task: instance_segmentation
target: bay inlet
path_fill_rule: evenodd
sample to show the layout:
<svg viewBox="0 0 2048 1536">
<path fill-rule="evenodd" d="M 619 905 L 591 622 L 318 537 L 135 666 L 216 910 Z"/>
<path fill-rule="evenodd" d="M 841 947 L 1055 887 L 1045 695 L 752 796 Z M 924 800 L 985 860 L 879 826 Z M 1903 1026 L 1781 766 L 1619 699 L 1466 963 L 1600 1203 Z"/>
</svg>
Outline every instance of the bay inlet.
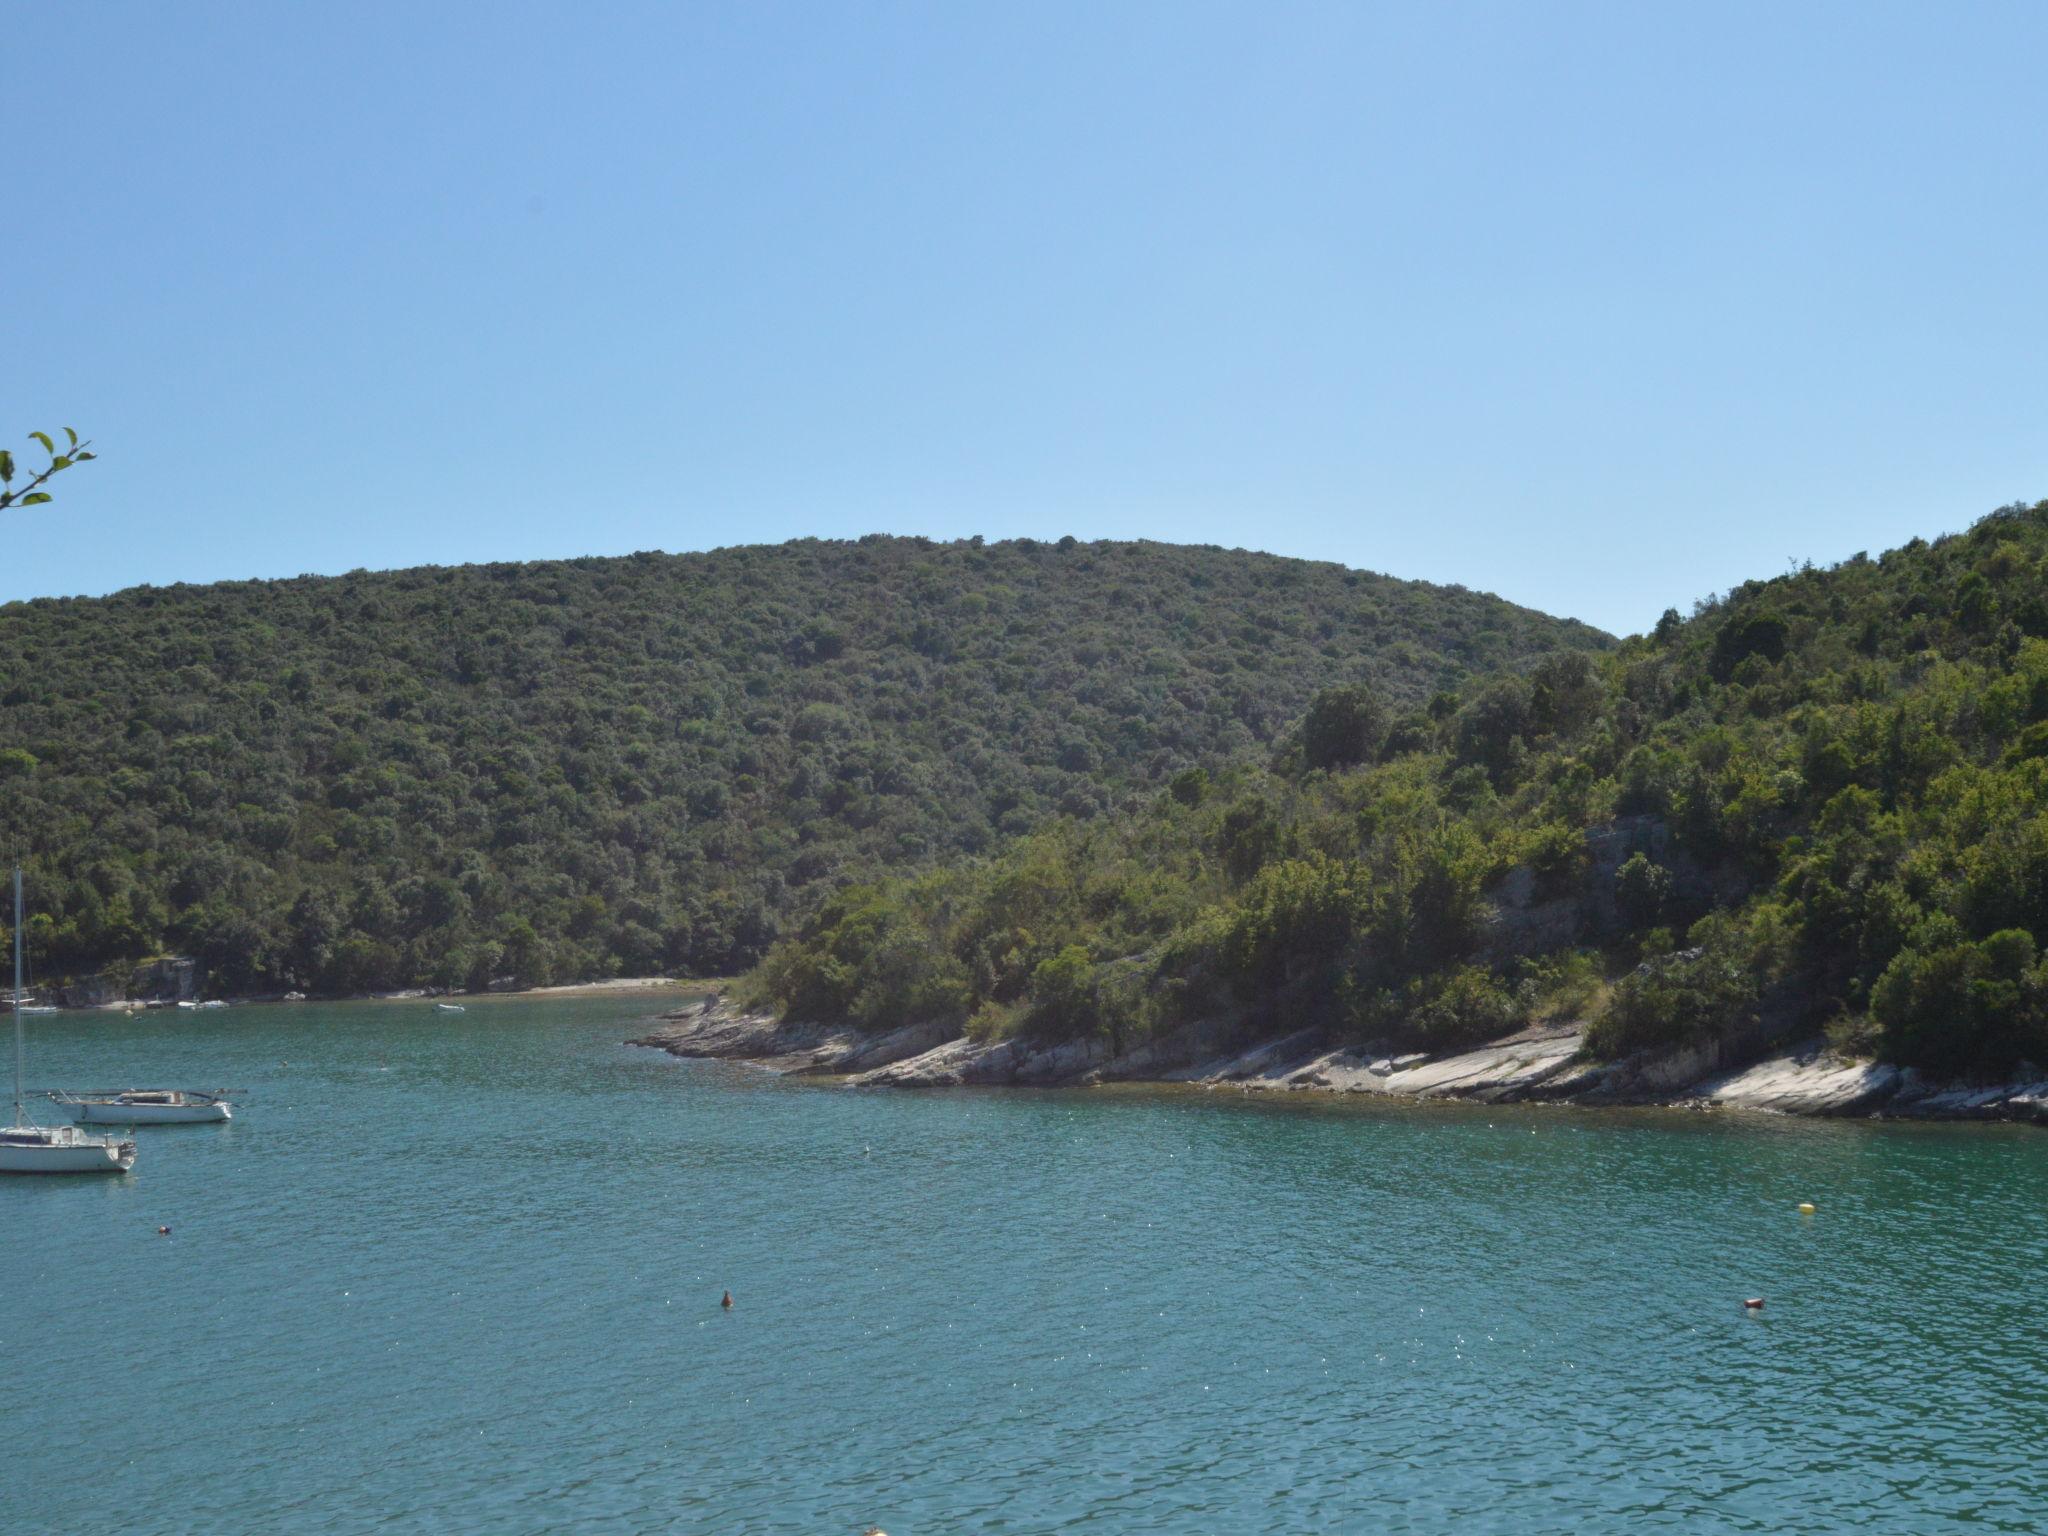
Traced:
<svg viewBox="0 0 2048 1536">
<path fill-rule="evenodd" d="M 232 1082 L 249 1090 L 232 1123 L 147 1130 L 136 1171 L 120 1180 L 0 1182 L 7 1279 L 0 1330 L 15 1385 L 0 1406 L 0 1503 L 19 1527 L 180 1531 L 202 1511 L 241 1530 L 677 1530 L 960 1532 L 2014 1530 L 2037 1522 L 2048 1420 L 2048 1355 L 2036 1319 L 2048 1257 L 2048 1165 L 2038 1131 L 1636 1111 L 1428 1105 L 1137 1088 L 863 1093 L 619 1044 L 652 1009 L 645 997 L 482 998 L 454 1018 L 419 1003 L 309 1004 L 135 1019 L 65 1016 L 36 1025 L 34 1087 L 124 1081 Z"/>
</svg>

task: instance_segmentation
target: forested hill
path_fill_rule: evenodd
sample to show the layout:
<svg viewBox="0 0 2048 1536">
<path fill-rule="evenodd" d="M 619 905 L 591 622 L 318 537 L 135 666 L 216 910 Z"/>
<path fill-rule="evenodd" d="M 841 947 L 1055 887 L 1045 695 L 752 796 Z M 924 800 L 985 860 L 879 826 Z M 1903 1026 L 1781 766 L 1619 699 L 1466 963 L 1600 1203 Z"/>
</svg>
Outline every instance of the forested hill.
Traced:
<svg viewBox="0 0 2048 1536">
<path fill-rule="evenodd" d="M 1321 1022 L 1333 1037 L 1395 1049 L 1463 1046 L 1540 1022 L 1586 1020 L 1593 1054 L 1751 1047 L 1777 1030 L 1825 1029 L 1840 1048 L 1941 1072 L 2003 1073 L 2048 1055 L 2048 503 L 1999 509 L 1961 535 L 1745 584 L 1596 659 L 1570 652 L 1434 702 L 1423 723 L 1359 688 L 1321 694 L 1271 765 L 1179 778 L 1139 816 L 1044 831 L 979 864 L 843 894 L 773 954 L 751 984 L 793 1015 L 881 1025 L 909 1018 L 950 1020 L 975 1035 L 1094 1036 L 1125 1045 L 1186 1023 L 1241 1015 L 1251 1031 L 1289 1032 Z"/>
<path fill-rule="evenodd" d="M 32 947 L 39 973 L 52 976 L 170 949 L 203 956 L 219 989 L 352 991 L 393 985 L 733 971 L 845 880 L 975 853 L 1057 816 L 1086 819 L 1145 796 L 1179 770 L 1255 756 L 1322 686 L 1357 678 L 1414 704 L 1474 673 L 1519 666 L 1552 649 L 1609 646 L 1601 633 L 1471 592 L 1239 551 L 1147 544 L 873 538 L 713 551 L 130 590 L 97 600 L 41 600 L 0 607 L 0 833 L 28 862 Z"/>
</svg>

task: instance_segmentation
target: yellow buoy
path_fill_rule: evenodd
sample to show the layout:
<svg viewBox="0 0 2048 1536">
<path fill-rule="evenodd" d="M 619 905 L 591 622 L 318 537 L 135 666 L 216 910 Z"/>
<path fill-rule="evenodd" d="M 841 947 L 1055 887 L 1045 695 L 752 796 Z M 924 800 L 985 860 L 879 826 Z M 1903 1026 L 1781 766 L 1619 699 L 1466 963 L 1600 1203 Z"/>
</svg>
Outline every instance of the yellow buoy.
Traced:
<svg viewBox="0 0 2048 1536">
<path fill-rule="evenodd" d="M 1802 1214 L 1807 1215 L 1815 1214 L 1816 1210 L 1815 1204 L 1811 1202 L 1801 1202 L 1798 1207 L 1798 1211 Z"/>
</svg>

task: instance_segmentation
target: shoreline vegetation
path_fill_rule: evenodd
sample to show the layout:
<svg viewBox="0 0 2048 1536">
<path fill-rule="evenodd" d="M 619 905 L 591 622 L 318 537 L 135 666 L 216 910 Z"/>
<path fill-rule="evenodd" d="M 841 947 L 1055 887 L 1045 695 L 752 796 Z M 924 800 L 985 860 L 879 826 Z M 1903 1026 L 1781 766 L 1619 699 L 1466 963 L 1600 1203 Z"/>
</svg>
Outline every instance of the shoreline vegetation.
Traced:
<svg viewBox="0 0 2048 1536">
<path fill-rule="evenodd" d="M 1035 1044 L 1017 1039 L 976 1042 L 936 1024 L 914 1024 L 875 1034 L 826 1025 L 793 1023 L 737 1005 L 721 995 L 662 1017 L 660 1028 L 628 1042 L 683 1058 L 735 1060 L 787 1075 L 830 1080 L 855 1088 L 1090 1087 L 1116 1083 L 1173 1084 L 1249 1092 L 1372 1095 L 1401 1100 L 1754 1111 L 1819 1117 L 2004 1122 L 2048 1125 L 2048 1075 L 1993 1083 L 1938 1079 L 1911 1069 L 1840 1055 L 1819 1038 L 1780 1044 L 1733 1066 L 1697 1049 L 1647 1053 L 1612 1063 L 1587 1059 L 1583 1027 L 1544 1025 L 1473 1049 L 1387 1055 L 1333 1044 L 1316 1028 L 1261 1041 L 1227 1026 L 1190 1027 L 1120 1054 L 1093 1040 Z"/>
<path fill-rule="evenodd" d="M 1177 775 L 1138 812 L 1028 834 L 986 857 L 840 890 L 740 983 L 734 1000 L 761 1014 L 884 1040 L 905 1020 L 930 1020 L 958 1043 L 919 1065 L 872 1063 L 881 1080 L 1069 1079 L 1095 1071 L 1239 1076 L 1438 1092 L 1438 1079 L 1470 1073 L 1472 1094 L 1781 1102 L 1841 1113 L 1867 1106 L 2036 1117 L 2048 1066 L 2048 502 L 2002 507 L 1958 534 L 1743 584 L 1601 654 L 1570 650 L 1408 706 L 1361 681 L 1321 690 L 1263 761 Z M 1230 1058 L 1250 1048 L 1277 1054 L 1263 1067 Z"/>
</svg>

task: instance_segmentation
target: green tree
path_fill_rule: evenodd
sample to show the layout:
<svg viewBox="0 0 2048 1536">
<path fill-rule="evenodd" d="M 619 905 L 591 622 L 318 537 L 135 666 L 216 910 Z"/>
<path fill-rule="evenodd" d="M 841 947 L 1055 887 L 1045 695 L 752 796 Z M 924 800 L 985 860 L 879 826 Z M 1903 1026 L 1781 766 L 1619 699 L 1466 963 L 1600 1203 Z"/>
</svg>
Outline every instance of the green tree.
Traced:
<svg viewBox="0 0 2048 1536">
<path fill-rule="evenodd" d="M 1871 1014 L 1882 1027 L 1885 1053 L 1890 1059 L 1942 1073 L 2003 1072 L 2048 1045 L 2048 975 L 2039 964 L 2034 936 L 2023 930 L 2003 930 L 1975 944 L 1953 943 L 1930 949 L 1903 949 L 1881 976 L 1871 994 Z"/>
<path fill-rule="evenodd" d="M 1305 765 L 1313 770 L 1349 766 L 1375 758 L 1389 728 L 1384 704 L 1372 688 L 1363 684 L 1349 684 L 1321 691 L 1311 703 L 1301 727 L 1301 744 Z"/>
<path fill-rule="evenodd" d="M 1053 1037 L 1075 1037 L 1094 1033 L 1101 1022 L 1101 996 L 1095 967 L 1085 946 L 1070 944 L 1038 964 L 1032 975 L 1033 1021 L 1043 1033 Z"/>
<path fill-rule="evenodd" d="M 1626 929 L 1635 931 L 1655 926 L 1662 921 L 1669 903 L 1671 883 L 1669 871 L 1638 851 L 1620 865 L 1615 874 L 1615 897 L 1617 913 Z"/>
</svg>

